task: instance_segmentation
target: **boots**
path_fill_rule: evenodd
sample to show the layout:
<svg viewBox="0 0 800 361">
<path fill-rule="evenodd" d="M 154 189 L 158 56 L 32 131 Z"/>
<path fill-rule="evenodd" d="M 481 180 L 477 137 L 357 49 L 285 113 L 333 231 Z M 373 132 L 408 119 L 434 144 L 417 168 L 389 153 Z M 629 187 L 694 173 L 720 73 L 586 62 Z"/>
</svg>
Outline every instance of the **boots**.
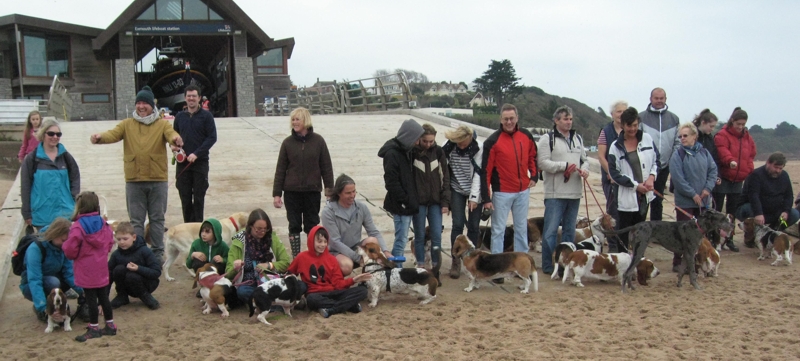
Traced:
<svg viewBox="0 0 800 361">
<path fill-rule="evenodd" d="M 161 307 L 158 301 L 149 293 L 143 293 L 139 298 L 149 309 L 154 310 L 155 310 Z"/>
<path fill-rule="evenodd" d="M 733 252 L 739 252 L 739 248 L 734 244 L 732 237 L 728 237 L 723 245 Z"/>
<path fill-rule="evenodd" d="M 111 305 L 113 309 L 115 309 L 128 304 L 130 303 L 129 297 L 126 292 L 125 292 L 121 290 L 117 289 L 117 293 L 114 299 L 112 300 L 111 301 Z"/>
<path fill-rule="evenodd" d="M 449 274 L 450 278 L 454 279 L 458 279 L 460 277 L 461 271 L 461 259 L 459 258 L 455 258 L 455 256 L 452 260 L 451 268 L 449 272 Z"/>
<path fill-rule="evenodd" d="M 291 247 L 293 258 L 296 258 L 297 256 L 301 251 L 301 243 L 300 234 L 298 233 L 292 233 L 294 234 L 289 234 L 290 245 Z"/>
</svg>

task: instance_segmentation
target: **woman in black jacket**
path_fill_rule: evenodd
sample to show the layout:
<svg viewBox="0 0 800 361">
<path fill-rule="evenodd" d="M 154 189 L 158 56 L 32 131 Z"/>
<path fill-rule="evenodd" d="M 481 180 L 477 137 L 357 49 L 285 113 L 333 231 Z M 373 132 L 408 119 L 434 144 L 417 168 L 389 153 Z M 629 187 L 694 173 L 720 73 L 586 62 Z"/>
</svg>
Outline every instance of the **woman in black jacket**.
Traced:
<svg viewBox="0 0 800 361">
<path fill-rule="evenodd" d="M 129 296 L 139 298 L 149 308 L 153 310 L 160 308 L 159 302 L 151 295 L 158 288 L 161 271 L 161 266 L 159 261 L 147 245 L 142 237 L 135 234 L 132 224 L 128 222 L 122 222 L 116 226 L 115 237 L 118 249 L 111 254 L 108 264 L 112 282 L 115 283 L 116 296 L 111 302 L 113 308 L 118 308 L 129 303 Z"/>
</svg>

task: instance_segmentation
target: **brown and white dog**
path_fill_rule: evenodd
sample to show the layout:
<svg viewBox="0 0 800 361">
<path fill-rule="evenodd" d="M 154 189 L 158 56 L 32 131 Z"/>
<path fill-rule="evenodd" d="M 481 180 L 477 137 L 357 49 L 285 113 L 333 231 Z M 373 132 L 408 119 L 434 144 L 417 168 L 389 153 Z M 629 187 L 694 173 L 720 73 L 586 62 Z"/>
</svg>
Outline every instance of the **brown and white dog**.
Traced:
<svg viewBox="0 0 800 361">
<path fill-rule="evenodd" d="M 720 263 L 720 257 L 719 253 L 708 239 L 704 237 L 698 249 L 698 251 L 695 257 L 695 268 L 698 274 L 702 274 L 706 277 L 717 277 Z"/>
<path fill-rule="evenodd" d="M 577 250 L 568 256 L 562 281 L 563 284 L 570 278 L 572 278 L 572 284 L 578 287 L 585 287 L 580 280 L 585 276 L 591 278 L 602 280 L 617 280 L 622 284 L 624 279 L 623 275 L 631 263 L 632 257 L 627 253 L 617 253 L 605 254 L 590 250 Z M 651 279 L 661 274 L 650 259 L 642 258 L 637 267 L 637 280 L 642 285 L 647 285 L 647 280 Z"/>
<path fill-rule="evenodd" d="M 219 275 L 217 268 L 210 263 L 207 263 L 198 269 L 192 289 L 196 288 L 200 285 L 200 294 L 204 302 L 202 313 L 209 314 L 214 308 L 218 308 L 222 312 L 221 317 L 228 317 L 229 313 L 226 307 L 227 302 L 226 297 L 232 296 L 235 297 L 232 282 L 223 275 Z"/>
<path fill-rule="evenodd" d="M 541 254 L 541 242 L 544 229 L 544 217 L 534 217 L 527 220 L 527 240 L 530 249 L 534 249 Z M 479 241 L 475 246 L 477 248 L 485 247 L 487 249 L 491 248 L 491 226 L 480 226 L 479 229 L 481 239 Z M 514 236 L 515 234 L 513 224 L 505 228 L 503 240 L 504 244 L 503 246 L 504 252 L 513 252 L 514 246 Z"/>
<path fill-rule="evenodd" d="M 202 222 L 182 223 L 172 227 L 165 232 L 164 239 L 164 245 L 167 257 L 163 266 L 164 277 L 169 281 L 174 281 L 174 278 L 169 275 L 169 268 L 178 258 L 181 253 L 187 253 L 191 247 L 191 245 L 199 236 Z M 221 235 L 224 241 L 229 245 L 233 236 L 240 230 L 245 228 L 250 213 L 244 212 L 237 212 L 226 218 L 219 219 L 222 229 Z M 186 268 L 187 272 L 193 277 L 195 277 L 193 270 Z"/>
<path fill-rule="evenodd" d="M 70 323 L 71 319 L 70 314 L 70 310 L 65 293 L 59 288 L 54 288 L 47 297 L 46 306 L 47 322 L 48 324 L 45 330 L 45 333 L 51 333 L 56 326 L 62 326 L 64 331 L 68 332 L 72 331 Z"/>
<path fill-rule="evenodd" d="M 616 222 L 610 214 L 605 214 L 595 219 L 591 224 L 584 227 L 577 226 L 574 242 L 576 243 L 590 238 L 594 236 L 599 238 L 600 243 L 605 245 L 606 243 L 605 239 L 606 237 L 602 230 L 611 231 L 616 227 Z M 559 228 L 559 236 L 561 235 L 561 231 Z"/>
<path fill-rule="evenodd" d="M 384 288 L 387 292 L 405 294 L 416 294 L 421 300 L 420 305 L 428 304 L 436 298 L 436 293 L 438 282 L 435 276 L 430 272 L 423 268 L 400 268 L 385 266 L 394 263 L 385 258 L 378 244 L 369 243 L 363 247 L 358 247 L 357 252 L 361 255 L 363 260 L 370 259 L 380 260 L 382 264 L 375 262 L 368 262 L 363 267 L 363 272 L 368 272 L 372 274 L 372 278 L 366 282 L 369 293 L 368 295 L 370 307 L 376 307 L 380 293 Z"/>
<path fill-rule="evenodd" d="M 498 254 L 492 254 L 476 249 L 470 240 L 464 235 L 460 235 L 456 238 L 451 254 L 462 259 L 464 269 L 466 269 L 470 279 L 470 285 L 463 291 L 470 292 L 479 286 L 477 282 L 480 279 L 491 279 L 500 277 L 517 276 L 523 280 L 523 285 L 519 286 L 521 293 L 528 293 L 532 282 L 534 292 L 538 292 L 538 274 L 534 260 L 529 254 L 520 252 L 509 252 Z"/>
<path fill-rule="evenodd" d="M 792 265 L 792 255 L 794 252 L 794 246 L 791 242 L 788 235 L 782 232 L 776 231 L 765 225 L 760 225 L 756 223 L 754 218 L 748 218 L 743 221 L 738 223 L 739 228 L 746 232 L 752 229 L 756 245 L 760 251 L 760 255 L 757 260 L 762 260 L 768 258 L 772 258 L 772 254 L 776 256 L 776 260 L 770 264 L 775 267 L 782 261 L 788 265 Z"/>
<path fill-rule="evenodd" d="M 553 259 L 554 269 L 550 279 L 556 279 L 559 275 L 559 267 L 565 267 L 567 263 L 567 259 L 570 254 L 575 251 L 584 249 L 593 250 L 599 253 L 602 253 L 602 243 L 597 236 L 591 236 L 590 238 L 576 243 L 566 242 L 557 244 L 553 253 Z M 563 276 L 563 271 L 561 275 Z"/>
<path fill-rule="evenodd" d="M 637 280 L 640 285 L 644 286 L 648 286 L 648 281 L 653 278 L 657 277 L 661 272 L 657 269 L 652 261 L 646 258 L 642 258 L 640 262 L 637 266 Z"/>
</svg>

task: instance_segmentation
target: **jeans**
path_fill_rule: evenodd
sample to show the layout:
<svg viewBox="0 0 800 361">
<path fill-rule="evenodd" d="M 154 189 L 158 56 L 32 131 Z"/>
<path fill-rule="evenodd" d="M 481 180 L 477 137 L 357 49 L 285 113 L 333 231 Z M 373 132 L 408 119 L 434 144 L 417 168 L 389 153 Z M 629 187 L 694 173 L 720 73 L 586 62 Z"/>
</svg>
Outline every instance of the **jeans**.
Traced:
<svg viewBox="0 0 800 361">
<path fill-rule="evenodd" d="M 544 200 L 545 207 L 543 240 L 542 247 L 542 270 L 546 273 L 552 273 L 554 268 L 552 254 L 556 247 L 558 232 L 558 226 L 562 227 L 561 243 L 570 243 L 574 242 L 576 221 L 580 206 L 580 199 L 563 199 L 552 198 Z"/>
<path fill-rule="evenodd" d="M 658 221 L 662 220 L 663 208 L 663 203 L 662 205 L 663 198 L 657 195 L 656 194 L 656 198 L 651 201 L 650 206 L 650 221 Z M 667 180 L 669 176 L 669 167 L 659 170 L 656 178 L 654 184 L 654 188 L 659 194 L 663 195 L 666 187 Z M 650 175 L 644 174 L 645 179 Z"/>
<path fill-rule="evenodd" d="M 331 314 L 343 313 L 354 308 L 359 302 L 367 298 L 368 292 L 366 287 L 357 286 L 350 288 L 325 292 L 311 293 L 306 295 L 307 306 L 311 309 L 328 309 Z"/>
<path fill-rule="evenodd" d="M 441 206 L 437 204 L 425 206 L 419 205 L 419 212 L 413 216 L 414 232 L 414 243 L 416 262 L 419 267 L 425 263 L 425 238 L 426 233 L 425 226 L 426 217 L 429 224 L 431 243 L 431 261 L 434 266 L 440 263 L 438 250 L 441 250 L 442 230 L 442 219 Z"/>
<path fill-rule="evenodd" d="M 747 218 L 750 218 L 755 216 L 752 210 L 750 203 L 745 203 L 738 207 L 735 214 L 735 218 L 739 220 L 743 220 Z M 791 208 L 788 215 L 787 225 L 791 226 L 795 223 L 797 223 L 800 218 L 800 211 L 794 208 Z M 779 214 L 774 217 L 765 218 L 765 224 L 773 228 L 777 228 L 778 223 L 779 225 Z"/>
<path fill-rule="evenodd" d="M 408 231 L 411 224 L 414 216 L 408 215 L 409 216 L 403 215 L 394 214 L 393 217 L 394 223 L 395 235 L 394 242 L 392 250 L 392 255 L 396 257 L 399 256 L 403 256 L 407 240 L 408 240 Z"/>
<path fill-rule="evenodd" d="M 144 224 L 145 218 L 149 219 L 151 246 L 153 253 L 163 261 L 164 247 L 163 241 L 165 214 L 167 206 L 168 188 L 167 182 L 163 181 L 153 181 L 149 182 L 126 182 L 126 194 L 127 210 L 132 224 L 137 235 L 144 237 Z"/>
<path fill-rule="evenodd" d="M 175 184 L 181 201 L 183 217 L 185 223 L 194 222 L 203 222 L 204 218 L 204 199 L 209 185 L 208 181 L 209 165 L 208 160 L 191 162 L 187 161 L 177 164 L 176 169 L 177 180 Z"/>
<path fill-rule="evenodd" d="M 249 304 L 251 296 L 257 286 L 247 285 L 241 285 L 236 287 L 237 298 L 245 305 Z"/>
<path fill-rule="evenodd" d="M 111 273 L 112 280 L 115 284 L 115 289 L 117 294 L 126 294 L 132 297 L 140 298 L 145 293 L 153 293 L 157 288 L 160 282 L 159 279 L 146 279 L 136 272 L 127 269 L 126 265 L 117 265 Z"/>
<path fill-rule="evenodd" d="M 297 192 L 285 191 L 283 199 L 286 208 L 287 216 L 289 223 L 289 234 L 298 234 L 304 231 L 307 235 L 312 228 L 320 223 L 321 192 Z"/>
<path fill-rule="evenodd" d="M 482 208 L 479 204 L 474 211 L 468 211 L 468 197 L 457 192 L 451 188 L 451 206 L 452 218 L 451 241 L 451 248 L 457 236 L 462 234 L 466 222 L 467 226 L 467 237 L 477 246 L 480 239 L 479 231 L 480 219 Z"/>
<path fill-rule="evenodd" d="M 54 288 L 60 288 L 64 293 L 71 288 L 66 282 L 55 276 L 42 276 L 42 283 L 44 290 L 44 294 L 46 298 Z M 29 282 L 25 288 L 22 291 L 24 298 L 28 300 L 33 301 L 32 297 L 32 293 L 30 289 L 30 283 Z M 44 311 L 44 304 L 42 310 L 36 310 L 39 311 Z"/>
<path fill-rule="evenodd" d="M 514 233 L 514 251 L 527 253 L 529 249 L 527 237 L 527 216 L 528 210 L 530 189 L 525 190 L 517 193 L 494 192 L 492 196 L 492 201 L 494 209 L 492 216 L 491 254 L 498 254 L 503 252 L 505 229 L 509 211 L 512 211 Z"/>
</svg>

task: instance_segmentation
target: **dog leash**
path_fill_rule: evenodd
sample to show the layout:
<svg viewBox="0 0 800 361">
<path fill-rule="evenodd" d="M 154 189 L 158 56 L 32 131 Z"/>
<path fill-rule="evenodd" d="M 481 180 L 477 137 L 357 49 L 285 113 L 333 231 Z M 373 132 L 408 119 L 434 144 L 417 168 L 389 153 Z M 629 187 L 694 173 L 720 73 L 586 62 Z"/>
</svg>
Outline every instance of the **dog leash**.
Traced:
<svg viewBox="0 0 800 361">
<path fill-rule="evenodd" d="M 706 234 L 703 230 L 699 225 L 697 218 L 693 215 L 689 213 L 674 203 L 665 198 L 662 194 L 655 190 L 653 190 L 654 194 L 660 197 L 664 200 L 673 205 L 677 210 L 681 212 L 692 220 L 693 220 L 696 226 L 701 233 L 702 234 Z"/>
<path fill-rule="evenodd" d="M 191 162 L 187 164 L 187 165 L 176 177 L 172 182 L 168 184 L 168 188 L 170 188 L 178 179 L 193 163 Z"/>
<path fill-rule="evenodd" d="M 584 177 L 584 193 L 587 200 L 585 203 L 586 209 L 587 218 L 591 219 L 591 216 L 589 215 L 588 202 L 588 197 L 587 188 L 588 188 L 592 195 L 596 203 L 596 204 L 601 211 L 601 215 L 605 216 L 606 214 L 602 206 L 600 206 L 599 202 L 595 193 L 592 188 L 588 183 L 588 179 Z"/>
</svg>

